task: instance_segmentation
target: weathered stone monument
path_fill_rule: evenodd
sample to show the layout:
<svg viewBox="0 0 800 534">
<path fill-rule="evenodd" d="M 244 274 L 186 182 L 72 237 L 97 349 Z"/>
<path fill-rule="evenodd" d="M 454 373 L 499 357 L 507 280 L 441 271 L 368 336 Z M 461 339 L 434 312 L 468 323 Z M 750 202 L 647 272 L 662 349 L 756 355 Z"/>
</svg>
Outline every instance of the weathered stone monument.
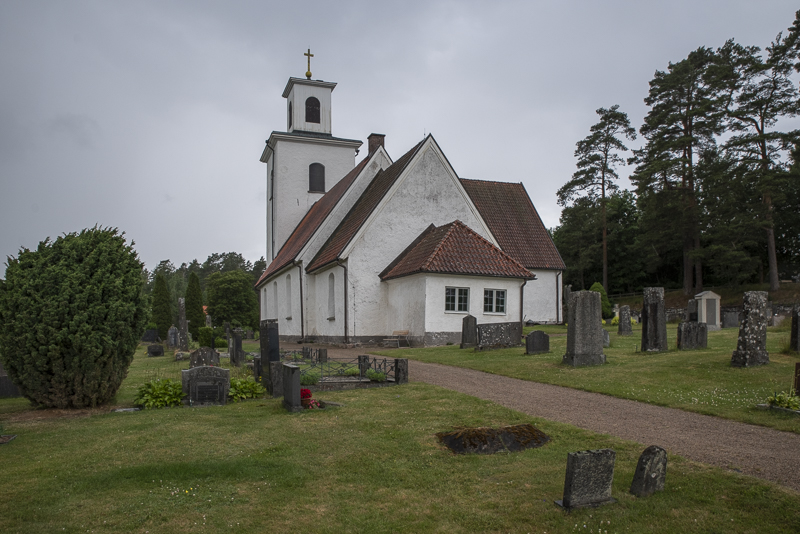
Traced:
<svg viewBox="0 0 800 534">
<path fill-rule="evenodd" d="M 630 306 L 624 305 L 619 307 L 619 314 L 618 335 L 623 336 L 628 336 L 632 335 L 631 319 Z"/>
<path fill-rule="evenodd" d="M 237 328 L 232 331 L 232 335 L 229 344 L 229 356 L 231 365 L 238 367 L 242 366 L 244 362 L 244 353 L 242 347 L 242 339 L 243 329 Z"/>
<path fill-rule="evenodd" d="M 721 326 L 720 306 L 721 296 L 711 291 L 703 291 L 695 296 L 697 307 L 697 322 L 706 323 L 709 331 L 719 330 Z"/>
<path fill-rule="evenodd" d="M 408 383 L 408 359 L 402 358 L 404 359 L 395 359 L 395 384 L 399 385 Z"/>
<path fill-rule="evenodd" d="M 656 492 L 664 490 L 667 465 L 667 452 L 662 448 L 654 445 L 645 449 L 639 458 L 632 482 L 630 492 L 638 497 L 646 497 Z"/>
<path fill-rule="evenodd" d="M 735 367 L 750 367 L 769 363 L 769 355 L 766 349 L 767 324 L 769 317 L 767 313 L 767 292 L 757 291 L 749 291 L 744 293 L 743 301 L 744 317 L 740 326 L 736 350 L 732 354 L 731 365 Z"/>
<path fill-rule="evenodd" d="M 561 363 L 577 366 L 595 365 L 604 364 L 607 359 L 603 353 L 602 316 L 600 293 L 589 291 L 579 291 L 570 293 L 567 341 L 567 349 Z"/>
<path fill-rule="evenodd" d="M 283 405 L 286 410 L 290 412 L 298 412 L 302 410 L 300 391 L 300 367 L 292 364 L 282 364 L 283 384 Z"/>
<path fill-rule="evenodd" d="M 471 315 L 467 315 L 462 320 L 462 334 L 460 347 L 461 349 L 470 348 L 474 348 L 477 344 L 477 318 Z"/>
<path fill-rule="evenodd" d="M 651 351 L 667 351 L 667 339 L 666 318 L 664 296 L 664 287 L 646 287 L 643 291 L 644 295 L 641 321 L 642 327 L 642 352 Z"/>
<path fill-rule="evenodd" d="M 259 327 L 259 335 L 262 375 L 262 381 L 268 392 L 275 397 L 280 396 L 283 390 L 275 385 L 282 380 L 282 371 L 273 372 L 274 366 L 271 364 L 280 362 L 279 336 L 278 323 L 276 319 L 270 320 L 261 320 Z"/>
<path fill-rule="evenodd" d="M 156 357 L 164 355 L 164 349 L 163 345 L 159 344 L 151 344 L 147 346 L 147 351 L 148 357 Z"/>
<path fill-rule="evenodd" d="M 697 300 L 693 299 L 689 299 L 687 303 L 687 307 L 685 315 L 684 321 L 691 322 L 698 322 L 698 307 Z"/>
<path fill-rule="evenodd" d="M 708 331 L 706 323 L 682 321 L 678 326 L 677 335 L 677 346 L 679 350 L 690 350 L 702 348 L 707 348 L 707 333 Z"/>
<path fill-rule="evenodd" d="M 169 348 L 179 348 L 179 332 L 177 328 L 173 325 L 168 329 L 167 340 L 167 344 Z"/>
<path fill-rule="evenodd" d="M 526 337 L 526 354 L 535 354 L 546 353 L 550 351 L 549 344 L 549 335 L 542 331 L 531 331 Z"/>
<path fill-rule="evenodd" d="M 794 305 L 791 313 L 790 350 L 797 352 L 800 352 L 800 305 Z"/>
<path fill-rule="evenodd" d="M 515 322 L 491 323 L 481 324 L 477 325 L 477 349 L 481 350 L 519 346 L 522 338 L 522 324 L 516 320 Z"/>
<path fill-rule="evenodd" d="M 185 298 L 178 298 L 179 306 L 179 349 L 183 351 L 189 351 L 189 346 L 188 321 L 186 318 Z"/>
<path fill-rule="evenodd" d="M 739 324 L 739 313 L 735 311 L 726 311 L 722 313 L 722 328 L 738 328 Z"/>
<path fill-rule="evenodd" d="M 562 317 L 566 320 L 569 316 L 569 306 L 570 296 L 572 292 L 570 283 L 566 285 L 564 285 L 562 293 Z"/>
<path fill-rule="evenodd" d="M 219 353 L 213 349 L 208 347 L 201 347 L 190 354 L 190 368 L 205 366 L 214 366 L 219 367 L 220 365 Z"/>
<path fill-rule="evenodd" d="M 192 406 L 225 405 L 230 387 L 230 370 L 219 367 L 211 367 L 201 366 L 181 371 L 183 393 L 188 396 L 188 404 Z"/>
<path fill-rule="evenodd" d="M 610 346 L 610 334 L 607 330 L 603 328 L 602 330 L 603 342 L 603 347 L 605 348 L 609 348 Z"/>
<path fill-rule="evenodd" d="M 602 449 L 600 450 L 591 450 L 569 453 L 568 457 L 563 499 L 555 503 L 567 510 L 585 507 L 593 507 L 608 503 L 617 502 L 611 496 L 615 459 L 615 452 L 611 449 Z"/>
</svg>

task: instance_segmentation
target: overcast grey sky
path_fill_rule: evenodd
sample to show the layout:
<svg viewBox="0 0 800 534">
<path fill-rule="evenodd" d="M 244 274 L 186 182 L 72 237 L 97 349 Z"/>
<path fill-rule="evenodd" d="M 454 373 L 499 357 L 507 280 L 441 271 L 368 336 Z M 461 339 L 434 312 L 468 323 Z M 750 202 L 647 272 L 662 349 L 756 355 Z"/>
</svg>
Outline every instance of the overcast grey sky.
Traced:
<svg viewBox="0 0 800 534">
<path fill-rule="evenodd" d="M 202 262 L 211 252 L 239 252 L 252 261 L 265 254 L 265 166 L 258 160 L 271 130 L 285 130 L 285 100 L 280 96 L 289 76 L 304 77 L 306 48 L 311 48 L 313 78 L 339 83 L 333 94 L 333 135 L 364 140 L 372 132 L 386 134 L 386 149 L 396 159 L 427 133 L 432 133 L 461 177 L 524 183 L 546 226 L 557 226 L 560 212 L 554 192 L 575 172 L 574 146 L 597 120 L 595 109 L 620 104 L 638 130 L 647 109 L 643 102 L 654 72 L 682 59 L 699 46 L 720 47 L 728 38 L 763 48 L 792 23 L 798 4 L 790 1 L 473 1 L 336 2 L 198 1 L 0 1 L 0 259 L 16 255 L 21 247 L 35 248 L 40 240 L 96 225 L 118 227 L 132 240 L 150 270 L 161 260 Z"/>
</svg>

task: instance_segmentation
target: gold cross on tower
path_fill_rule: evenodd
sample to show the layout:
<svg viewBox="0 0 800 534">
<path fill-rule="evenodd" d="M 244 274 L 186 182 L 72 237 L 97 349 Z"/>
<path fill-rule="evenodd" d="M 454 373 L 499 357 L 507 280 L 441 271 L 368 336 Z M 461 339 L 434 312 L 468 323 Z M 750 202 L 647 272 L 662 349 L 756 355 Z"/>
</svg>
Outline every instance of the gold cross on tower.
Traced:
<svg viewBox="0 0 800 534">
<path fill-rule="evenodd" d="M 306 76 L 310 81 L 312 74 L 310 70 L 310 61 L 311 57 L 314 57 L 314 55 L 310 53 L 310 47 L 307 52 L 303 54 L 308 57 L 308 69 L 306 73 Z"/>
</svg>

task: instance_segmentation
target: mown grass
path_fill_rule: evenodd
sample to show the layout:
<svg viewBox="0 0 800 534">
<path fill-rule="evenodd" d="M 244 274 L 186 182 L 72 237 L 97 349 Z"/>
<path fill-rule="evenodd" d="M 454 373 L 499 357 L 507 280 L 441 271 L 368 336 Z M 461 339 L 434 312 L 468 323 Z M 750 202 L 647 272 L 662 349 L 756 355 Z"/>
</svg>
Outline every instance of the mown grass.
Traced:
<svg viewBox="0 0 800 534">
<path fill-rule="evenodd" d="M 738 329 L 725 329 L 709 333 L 707 350 L 677 351 L 677 325 L 668 325 L 668 352 L 648 353 L 637 352 L 641 347 L 641 328 L 634 325 L 634 334 L 629 337 L 618 336 L 616 327 L 609 326 L 612 347 L 604 349 L 608 362 L 603 366 L 576 368 L 562 364 L 561 359 L 566 350 L 566 326 L 541 326 L 533 327 L 550 334 L 550 354 L 526 355 L 524 347 L 489 351 L 460 350 L 457 345 L 442 347 L 383 351 L 379 353 L 423 361 L 473 369 L 500 375 L 606 394 L 619 397 L 800 433 L 800 417 L 782 412 L 761 410 L 755 407 L 775 391 L 788 391 L 792 384 L 795 364 L 800 358 L 798 354 L 783 354 L 779 352 L 788 342 L 788 322 L 781 327 L 768 329 L 767 343 L 771 363 L 760 367 L 743 369 L 730 367 L 731 354 L 736 346 Z"/>
<path fill-rule="evenodd" d="M 797 532 L 800 528 L 800 495 L 775 485 L 670 456 L 666 491 L 641 500 L 627 493 L 642 446 L 565 425 L 536 419 L 483 400 L 420 383 L 392 388 L 326 393 L 322 397 L 345 406 L 288 415 L 274 399 L 258 400 L 210 408 L 178 408 L 128 413 L 100 413 L 85 417 L 31 418 L 29 411 L 5 410 L 0 419 L 19 438 L 0 448 L 0 532 L 428 532 L 611 532 Z M 567 453 L 608 447 L 617 452 L 613 494 L 618 504 L 566 513 L 552 503 L 562 497 Z M 512 454 L 456 456 L 439 445 L 434 434 L 461 426 L 497 426 L 531 422 L 553 438 L 542 448 Z M 138 352 L 125 386 L 151 374 L 156 361 L 170 370 L 165 358 L 147 359 Z M 2 398 L 0 405 L 18 401 Z"/>
</svg>

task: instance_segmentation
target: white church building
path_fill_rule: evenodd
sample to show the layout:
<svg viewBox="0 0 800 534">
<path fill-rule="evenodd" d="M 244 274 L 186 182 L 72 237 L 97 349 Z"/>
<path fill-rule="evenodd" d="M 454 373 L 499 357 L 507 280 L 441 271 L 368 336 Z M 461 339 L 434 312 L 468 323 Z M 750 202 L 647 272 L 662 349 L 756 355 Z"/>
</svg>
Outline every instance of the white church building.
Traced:
<svg viewBox="0 0 800 534">
<path fill-rule="evenodd" d="M 384 135 L 370 134 L 367 154 L 356 164 L 362 141 L 333 137 L 331 123 L 331 97 L 336 84 L 312 79 L 290 78 L 282 95 L 287 101 L 287 131 L 271 133 L 261 157 L 267 168 L 267 268 L 256 285 L 260 295 L 261 319 L 277 319 L 281 339 L 312 339 L 319 342 L 378 343 L 396 331 L 408 330 L 412 346 L 437 345 L 460 341 L 462 318 L 471 313 L 479 324 L 526 321 L 560 324 L 563 262 L 522 184 L 460 179 L 431 134 L 394 161 L 384 148 Z"/>
</svg>

